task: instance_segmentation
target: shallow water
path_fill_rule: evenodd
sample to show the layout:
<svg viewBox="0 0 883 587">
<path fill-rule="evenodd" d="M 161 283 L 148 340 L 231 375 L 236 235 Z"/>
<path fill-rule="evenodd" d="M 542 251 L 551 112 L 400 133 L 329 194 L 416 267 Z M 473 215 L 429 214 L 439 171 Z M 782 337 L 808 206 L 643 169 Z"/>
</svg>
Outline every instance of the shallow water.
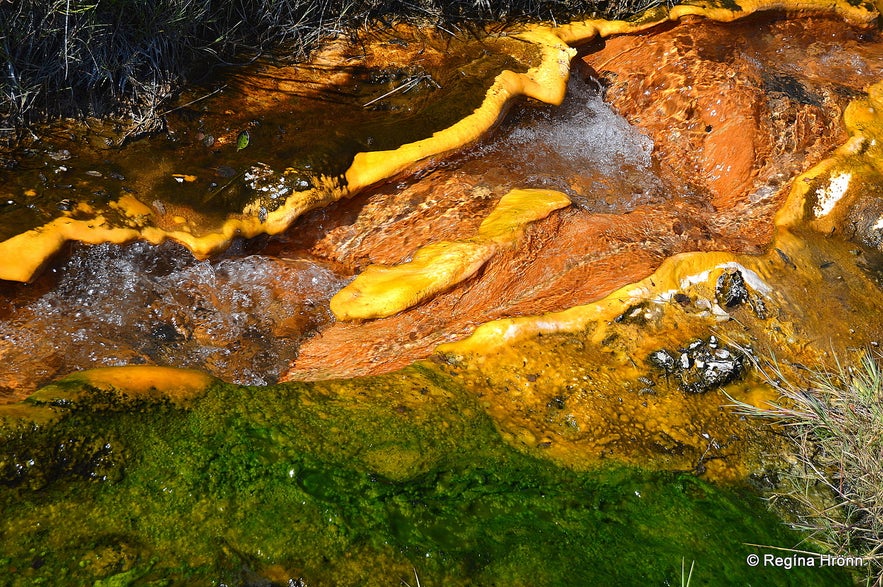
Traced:
<svg viewBox="0 0 883 587">
<path fill-rule="evenodd" d="M 4 366 L 0 380 L 9 390 L 32 386 L 65 373 L 92 367 L 141 364 L 202 368 L 228 381 L 246 384 L 272 384 L 296 354 L 299 341 L 332 319 L 327 301 L 345 282 L 328 263 L 317 259 L 281 259 L 254 255 L 211 261 L 196 261 L 180 246 L 169 244 L 156 247 L 141 243 L 127 246 L 103 245 L 79 248 L 70 259 L 56 269 L 53 288 L 28 304 L 17 307 L 12 316 L 0 321 Z"/>
<path fill-rule="evenodd" d="M 233 249 L 221 260 L 196 261 L 183 247 L 168 242 L 158 247 L 140 243 L 129 245 L 76 246 L 70 258 L 58 264 L 44 281 L 52 285 L 8 286 L 7 316 L 0 321 L 0 356 L 0 385 L 10 397 L 33 389 L 61 375 L 89 367 L 146 364 L 201 368 L 229 382 L 244 384 L 273 384 L 297 356 L 300 344 L 333 321 L 327 300 L 348 282 L 352 268 L 293 247 L 270 256 L 259 253 L 239 257 Z M 568 193 L 581 208 L 623 214 L 637 205 L 660 201 L 666 196 L 661 181 L 652 172 L 652 142 L 609 109 L 592 86 L 575 79 L 561 108 L 521 104 L 492 137 L 446 163 L 444 171 L 455 169 L 494 194 L 523 185 L 554 188 Z M 480 220 L 495 198 L 478 199 L 472 216 Z M 372 232 L 399 231 L 394 214 L 388 227 L 375 219 Z M 455 213 L 444 220 L 457 231 L 468 218 Z M 33 290 L 43 287 L 48 291 L 25 302 Z M 441 198 L 441 190 L 434 190 L 429 197 Z M 424 201 L 416 209 L 432 204 Z"/>
<path fill-rule="evenodd" d="M 458 35 L 403 27 L 370 35 L 371 39 L 343 39 L 327 47 L 308 64 L 284 65 L 266 58 L 243 71 L 237 71 L 210 87 L 190 89 L 167 113 L 165 130 L 142 138 L 124 133 L 112 122 L 93 121 L 81 126 L 60 123 L 42 131 L 42 137 L 0 158 L 0 242 L 79 208 L 78 216 L 92 219 L 103 217 L 114 227 L 132 223 L 115 212 L 113 203 L 130 194 L 148 208 L 148 223 L 164 230 L 185 229 L 196 235 L 214 234 L 227 219 L 271 213 L 296 194 L 325 186 L 330 181 L 345 185 L 341 177 L 357 152 L 384 150 L 426 138 L 460 120 L 481 104 L 484 94 L 500 70 L 525 71 L 536 59 L 528 44 L 511 41 L 504 36 Z"/>
<path fill-rule="evenodd" d="M 664 197 L 665 190 L 662 181 L 653 171 L 653 141 L 615 112 L 604 102 L 599 86 L 573 75 L 567 86 L 567 96 L 559 107 L 540 106 L 517 108 L 493 135 L 465 155 L 462 162 L 454 161 L 460 172 L 483 177 L 484 182 L 506 191 L 519 186 L 541 187 L 562 191 L 588 210 L 616 213 L 628 212 L 638 203 L 651 203 L 656 198 Z"/>
<path fill-rule="evenodd" d="M 676 288 L 635 306 L 614 299 L 593 321 L 558 333 L 552 314 L 534 323 L 540 335 L 519 341 L 514 321 L 470 357 L 467 347 L 432 354 L 438 344 L 463 338 L 491 319 L 556 311 L 592 301 L 651 274 L 666 257 L 680 252 L 716 250 L 757 253 L 769 244 L 785 178 L 761 175 L 729 201 L 714 200 L 717 159 L 704 168 L 679 155 L 715 133 L 692 106 L 730 94 L 672 95 L 670 82 L 702 60 L 699 77 L 767 96 L 785 123 L 788 113 L 819 117 L 819 126 L 840 124 L 815 110 L 799 68 L 765 80 L 751 72 L 782 59 L 774 44 L 763 45 L 734 76 L 726 71 L 735 42 L 714 51 L 693 40 L 717 36 L 716 29 L 692 22 L 627 39 L 611 39 L 592 51 L 608 97 L 626 118 L 599 99 L 596 83 L 574 79 L 562 108 L 517 103 L 493 135 L 446 159 L 438 157 L 414 174 L 304 216 L 284 235 L 237 243 L 221 257 L 197 261 L 178 245 L 76 246 L 33 285 L 3 284 L 0 305 L 0 382 L 9 403 L 63 373 L 100 365 L 190 365 L 251 387 L 218 382 L 180 371 L 117 370 L 67 379 L 22 402 L 0 408 L 1 570 L 15 584 L 71 582 L 84 584 L 193 583 L 381 585 L 399 582 L 526 585 L 677 584 L 695 559 L 694 584 L 851 584 L 852 578 L 833 569 L 750 568 L 745 562 L 755 543 L 790 549 L 802 543 L 743 486 L 715 487 L 696 477 L 769 483 L 764 452 L 775 444 L 724 407 L 720 392 L 684 392 L 671 372 L 651 369 L 645 357 L 663 347 L 675 354 L 724 327 L 743 342 L 766 341 L 800 359 L 799 348 L 829 317 L 838 316 L 839 343 L 879 339 L 873 306 L 881 293 L 853 270 L 862 251 L 834 238 L 778 240 L 775 255 L 757 255 L 749 271 L 728 254 L 694 255 L 658 286 Z M 338 323 L 329 313 L 327 300 L 367 265 L 401 263 L 430 242 L 471 239 L 482 221 L 511 187 L 552 187 L 568 193 L 574 204 L 532 224 L 519 244 L 500 252 L 472 278 L 397 316 L 365 322 Z M 813 51 L 798 43 L 786 52 L 818 56 L 838 71 L 826 103 L 833 112 L 846 102 L 846 89 L 880 73 L 875 60 L 842 61 L 838 48 L 880 41 L 850 34 L 821 38 Z M 659 87 L 639 87 L 651 106 L 628 110 L 629 80 L 608 61 L 626 43 L 665 53 Z M 736 265 L 758 289 L 769 289 L 770 316 L 748 303 L 716 312 L 717 291 L 708 271 Z M 244 160 L 279 139 L 263 124 L 252 127 L 254 144 L 234 151 L 242 125 L 194 131 L 188 143 Z M 251 166 L 223 162 L 192 179 L 168 177 L 176 146 L 159 163 L 168 188 L 196 193 L 218 178 L 231 179 Z M 734 31 L 743 37 L 788 40 L 789 25 L 766 19 Z M 726 388 L 736 400 L 769 399 L 750 376 Z M 804 284 L 824 267 L 827 292 L 839 305 L 826 308 Z M 794 165 L 822 154 L 824 145 L 759 160 Z M 273 189 L 273 166 L 270 171 L 245 190 Z M 268 385 L 281 374 L 324 381 Z M 725 114 L 769 130 L 733 105 Z M 411 70 L 374 81 L 392 88 Z M 658 292 L 654 277 L 633 287 Z M 794 36 L 813 35 L 813 25 L 795 27 Z M 254 79 L 253 91 L 273 82 Z M 407 109 L 408 97 L 388 107 Z M 169 197 L 157 210 L 181 203 Z"/>
<path fill-rule="evenodd" d="M 559 190 L 571 197 L 575 205 L 589 212 L 626 213 L 638 205 L 658 203 L 668 198 L 672 191 L 654 171 L 652 140 L 616 113 L 604 102 L 598 81 L 587 81 L 574 74 L 568 84 L 567 98 L 559 107 L 538 106 L 517 108 L 494 134 L 452 164 L 458 166 L 460 172 L 480 177 L 481 182 L 495 189 L 507 191 L 520 186 L 538 187 Z"/>
<path fill-rule="evenodd" d="M 806 34 L 806 23 L 772 20 L 745 25 L 688 25 L 641 38 L 636 49 L 616 38 L 600 51 L 587 50 L 586 60 L 611 68 L 637 51 L 666 52 L 652 80 L 663 87 L 659 104 L 675 112 L 671 130 L 651 118 L 655 86 L 646 88 L 644 110 L 630 111 L 617 96 L 631 96 L 627 74 L 596 73 L 588 80 L 583 69 L 571 78 L 564 103 L 559 108 L 527 101 L 516 104 L 488 138 L 398 181 L 306 215 L 282 236 L 254 240 L 220 260 L 196 262 L 178 245 L 78 246 L 41 281 L 30 286 L 4 285 L 0 307 L 0 388 L 7 400 L 22 396 L 60 375 L 87 367 L 141 363 L 198 367 L 236 383 L 271 383 L 287 372 L 293 379 L 385 372 L 428 355 L 437 344 L 464 337 L 478 324 L 494 318 L 558 310 L 597 299 L 619 286 L 647 275 L 667 256 L 688 250 L 760 251 L 771 236 L 771 219 L 792 171 L 809 165 L 798 148 L 799 123 L 767 159 L 764 170 L 730 208 L 713 206 L 714 188 L 702 184 L 704 175 L 676 160 L 679 134 L 706 135 L 694 110 L 706 97 L 699 90 L 731 79 L 725 63 L 737 56 L 731 49 L 716 51 L 697 40 L 716 35 L 734 39 L 751 69 L 738 83 L 746 85 L 762 73 L 769 103 L 790 116 L 789 103 L 814 110 L 796 122 L 820 119 L 821 113 L 807 96 L 828 99 L 833 113 L 855 87 L 879 73 L 874 40 L 821 19 L 809 25 L 830 32 L 816 41 Z M 323 140 L 280 131 L 274 138 L 262 134 L 292 113 L 284 107 L 271 108 L 284 95 L 294 106 L 305 101 L 331 108 L 339 120 L 349 108 L 368 118 L 390 112 L 417 111 L 439 91 L 426 81 L 378 102 L 382 112 L 364 112 L 363 97 L 398 87 L 410 70 L 374 67 L 373 83 L 355 90 L 366 70 L 339 73 L 350 93 L 320 98 L 330 82 L 341 84 L 326 67 L 290 71 L 290 79 L 269 77 L 270 68 L 239 77 L 233 85 L 240 100 L 264 113 L 248 147 L 235 151 L 236 117 L 222 133 L 224 95 L 200 104 L 196 114 L 177 113 L 182 127 L 121 152 L 122 161 L 171 161 L 179 171 L 195 170 L 197 181 L 168 182 L 189 195 L 206 181 L 228 181 L 249 168 L 242 162 L 272 154 L 274 163 L 247 180 L 276 194 L 277 166 Z M 538 227 L 511 259 L 494 260 L 483 274 L 434 301 L 396 318 L 364 324 L 339 324 L 329 315 L 327 300 L 370 263 L 394 264 L 407 260 L 418 247 L 444 239 L 469 239 L 504 192 L 521 187 L 554 188 L 568 194 L 574 204 L 540 226 L 557 222 L 556 232 Z M 446 70 L 477 66 L 435 55 L 439 39 L 427 45 L 427 66 L 436 80 L 448 80 Z M 50 166 L 84 170 L 78 154 L 56 154 Z M 608 95 L 632 121 L 650 128 L 639 130 L 604 102 L 603 86 L 616 80 Z M 690 75 L 697 84 L 670 92 L 671 80 Z M 780 60 L 810 56 L 802 71 Z M 689 69 L 704 59 L 712 65 L 709 74 Z M 842 68 L 846 48 L 859 69 Z M 109 171 L 87 180 L 119 182 Z M 359 339 L 367 352 L 353 353 L 349 341 Z M 173 199 L 159 205 L 173 215 Z"/>
</svg>

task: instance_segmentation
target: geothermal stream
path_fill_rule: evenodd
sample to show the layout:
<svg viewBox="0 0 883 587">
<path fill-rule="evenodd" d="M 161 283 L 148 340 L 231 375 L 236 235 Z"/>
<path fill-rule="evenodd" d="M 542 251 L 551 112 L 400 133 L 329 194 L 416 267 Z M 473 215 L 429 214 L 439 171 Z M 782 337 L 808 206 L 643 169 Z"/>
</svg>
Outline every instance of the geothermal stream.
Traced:
<svg viewBox="0 0 883 587">
<path fill-rule="evenodd" d="M 224 259 L 196 261 L 181 247 L 169 243 L 156 248 L 145 244 L 80 246 L 51 270 L 51 288 L 25 303 L 11 296 L 7 303 L 16 307 L 0 321 L 2 362 L 0 385 L 8 391 L 26 392 L 66 373 L 97 366 L 152 364 L 203 369 L 227 381 L 243 384 L 268 384 L 276 381 L 295 357 L 302 342 L 333 322 L 327 302 L 349 279 L 351 259 L 363 249 L 347 247 L 347 239 L 375 239 L 386 249 L 384 261 L 409 254 L 407 241 L 390 247 L 388 233 L 394 236 L 403 215 L 417 216 L 433 209 L 432 225 L 419 218 L 418 232 L 401 230 L 400 238 L 413 242 L 446 234 L 468 234 L 470 223 L 479 220 L 491 202 L 518 185 L 558 189 L 570 195 L 578 208 L 612 214 L 624 214 L 639 205 L 659 204 L 668 199 L 662 181 L 652 172 L 652 142 L 606 106 L 594 86 L 579 80 L 570 82 L 568 96 L 561 108 L 521 106 L 492 137 L 433 172 L 450 179 L 405 203 L 413 210 L 404 210 L 386 194 L 370 197 L 366 208 L 384 216 L 359 221 L 359 226 L 382 235 L 358 233 L 344 219 L 331 233 L 348 231 L 327 260 L 287 243 L 279 255 L 225 253 Z M 27 299 L 28 289 L 9 287 Z M 339 207 L 362 205 L 364 197 Z M 317 214 L 334 217 L 335 209 Z M 407 193 L 408 183 L 396 186 Z"/>
<path fill-rule="evenodd" d="M 475 584 L 530 585 L 683 584 L 692 557 L 702 584 L 853 584 L 845 569 L 754 568 L 757 549 L 815 548 L 757 500 L 794 464 L 782 438 L 731 408 L 764 405 L 775 397 L 756 367 L 773 355 L 785 377 L 883 344 L 879 309 L 883 284 L 883 49 L 876 10 L 855 3 L 807 4 L 821 15 L 751 14 L 765 4 L 657 7 L 630 21 L 593 21 L 475 38 L 400 26 L 369 38 L 331 42 L 308 64 L 257 63 L 214 86 L 189 90 L 168 113 L 166 132 L 133 140 L 108 121 L 51 124 L 43 138 L 0 157 L 0 490 L 0 574 L 21 585 L 71 578 L 74 584 L 217 584 L 304 585 Z M 570 65 L 562 104 L 555 95 Z"/>
<path fill-rule="evenodd" d="M 772 215 L 781 203 L 789 181 L 843 139 L 838 118 L 849 97 L 881 75 L 880 45 L 862 44 L 861 34 L 827 20 L 770 20 L 749 25 L 696 22 L 636 38 L 624 36 L 586 47 L 560 107 L 520 103 L 490 136 L 416 174 L 306 214 L 281 236 L 237 245 L 216 259 L 197 261 L 177 245 L 76 246 L 39 281 L 29 286 L 4 285 L 0 311 L 0 391 L 7 402 L 20 398 L 57 376 L 95 366 L 150 364 L 199 368 L 236 384 L 267 384 L 278 380 L 341 377 L 386 372 L 428 356 L 437 345 L 466 337 L 478 325 L 493 319 L 555 311 L 596 300 L 618 287 L 645 277 L 664 259 L 680 252 L 698 250 L 762 251 L 772 236 Z M 366 322 L 336 322 L 328 308 L 329 298 L 369 264 L 393 265 L 407 260 L 419 247 L 438 240 L 469 238 L 502 195 L 515 188 L 551 188 L 565 193 L 573 204 L 532 225 L 522 243 L 495 257 L 475 277 L 397 315 Z M 60 164 L 56 149 L 45 166 L 56 175 L 81 173 L 92 164 L 86 155 L 66 153 Z M 237 172 L 220 165 L 214 185 Z M 601 98 L 606 93 L 608 102 L 639 126 L 633 126 Z M 187 160 L 176 163 L 178 172 L 189 171 Z"/>
</svg>

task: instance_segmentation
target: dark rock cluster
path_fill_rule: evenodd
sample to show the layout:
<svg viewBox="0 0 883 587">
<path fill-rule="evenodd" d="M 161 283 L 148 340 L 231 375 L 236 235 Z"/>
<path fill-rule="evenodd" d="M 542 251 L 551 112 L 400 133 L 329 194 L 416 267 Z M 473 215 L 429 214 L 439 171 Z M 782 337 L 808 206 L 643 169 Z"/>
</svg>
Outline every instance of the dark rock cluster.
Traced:
<svg viewBox="0 0 883 587">
<path fill-rule="evenodd" d="M 652 352 L 646 359 L 652 366 L 677 380 L 679 387 L 686 393 L 704 393 L 727 384 L 741 377 L 745 371 L 744 357 L 739 351 L 721 345 L 713 334 L 706 339 L 695 340 L 686 347 L 675 352 L 663 349 Z"/>
<path fill-rule="evenodd" d="M 715 292 L 716 301 L 722 308 L 729 310 L 747 303 L 758 318 L 763 320 L 767 318 L 767 309 L 762 299 L 758 296 L 752 296 L 742 274 L 739 270 L 722 272 L 716 283 Z"/>
</svg>

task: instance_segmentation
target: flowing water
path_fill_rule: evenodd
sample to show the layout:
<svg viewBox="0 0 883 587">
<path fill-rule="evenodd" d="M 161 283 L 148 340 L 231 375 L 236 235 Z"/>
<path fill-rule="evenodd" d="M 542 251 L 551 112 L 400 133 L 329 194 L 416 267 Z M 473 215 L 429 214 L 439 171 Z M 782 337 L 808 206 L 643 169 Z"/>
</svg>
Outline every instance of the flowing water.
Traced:
<svg viewBox="0 0 883 587">
<path fill-rule="evenodd" d="M 327 300 L 344 282 L 328 263 L 313 259 L 282 259 L 255 255 L 212 261 L 196 261 L 178 245 L 167 244 L 157 247 L 140 243 L 127 246 L 103 245 L 82 248 L 56 270 L 54 287 L 28 305 L 16 308 L 14 316 L 0 322 L 5 365 L 18 367 L 4 371 L 5 386 L 11 389 L 24 387 L 35 376 L 43 380 L 85 368 L 134 364 L 150 364 L 202 368 L 226 380 L 246 384 L 272 384 L 296 354 L 299 341 L 331 319 Z"/>
<path fill-rule="evenodd" d="M 597 299 L 624 284 L 647 276 L 666 256 L 690 250 L 760 251 L 770 241 L 772 217 L 792 176 L 840 140 L 838 114 L 848 98 L 881 73 L 879 50 L 871 38 L 821 19 L 808 25 L 827 32 L 814 42 L 803 24 L 773 19 L 748 25 L 686 25 L 643 38 L 633 47 L 625 36 L 585 51 L 590 70 L 576 69 L 561 107 L 520 102 L 487 138 L 410 176 L 306 215 L 279 237 L 242 242 L 216 260 L 196 261 L 178 245 L 77 246 L 38 282 L 26 287 L 5 283 L 0 300 L 0 397 L 20 398 L 59 375 L 95 366 L 150 364 L 202 368 L 232 383 L 272 383 L 284 374 L 294 379 L 366 374 L 391 370 L 428 355 L 437 344 L 461 338 L 489 319 L 558 310 Z M 228 82 L 231 89 L 175 112 L 168 133 L 118 151 L 68 151 L 53 143 L 23 158 L 12 176 L 28 206 L 9 205 L 3 210 L 36 210 L 53 198 L 74 204 L 83 189 L 103 197 L 129 190 L 169 217 L 181 213 L 180 198 L 196 202 L 227 184 L 248 201 L 255 192 L 281 196 L 278 170 L 330 140 L 324 119 L 351 120 L 341 131 L 351 137 L 335 169 L 313 169 L 313 173 L 339 174 L 356 149 L 406 111 L 422 120 L 426 111 L 451 101 L 452 72 L 487 72 L 500 65 L 464 42 L 403 32 L 403 41 L 381 39 L 375 52 L 420 47 L 420 68 L 394 52 L 385 66 L 371 50 L 342 71 L 322 65 L 275 69 L 265 64 Z M 538 227 L 513 258 L 496 258 L 479 277 L 425 305 L 392 318 L 365 324 L 338 323 L 326 305 L 331 296 L 370 263 L 394 264 L 407 260 L 418 247 L 443 239 L 469 238 L 505 192 L 523 187 L 557 189 L 571 197 L 571 209 L 558 212 L 554 234 Z M 719 203 L 718 160 L 697 161 L 695 153 L 730 153 L 755 155 L 755 160 L 726 162 L 746 175 L 742 184 L 728 183 L 726 203 Z M 723 132 L 722 137 L 749 137 L 750 143 L 722 144 L 708 122 L 715 117 L 746 122 Z M 730 114 L 697 114 L 718 96 L 727 96 Z M 59 178 L 79 174 L 74 192 L 59 192 Z M 365 108 L 361 105 L 409 81 L 416 83 Z M 235 133 L 250 128 L 250 145 L 237 150 Z M 355 59 L 346 47 L 335 49 L 322 59 Z M 211 200 L 199 214 L 231 213 Z M 673 122 L 651 118 L 654 99 Z M 653 74 L 634 75 L 639 63 L 656 63 Z M 712 38 L 743 51 L 713 50 Z M 320 108 L 323 117 L 303 116 L 298 109 Z M 363 340 L 362 351 L 353 356 L 350 340 Z M 750 91 L 751 102 L 765 107 L 747 105 L 737 97 Z M 452 41 L 459 57 L 443 56 Z M 604 100 L 605 94 L 626 116 L 617 113 Z M 429 117 L 429 129 L 446 124 Z M 798 71 L 797 56 L 809 56 Z M 726 89 L 735 80 L 739 93 Z"/>
<path fill-rule="evenodd" d="M 170 242 L 157 247 L 138 242 L 131 245 L 76 246 L 69 259 L 58 264 L 45 279 L 47 292 L 28 300 L 32 286 L 8 286 L 7 310 L 0 320 L 0 351 L 5 359 L 0 368 L 0 389 L 21 394 L 66 373 L 93 367 L 144 364 L 201 368 L 229 382 L 244 384 L 273 384 L 297 356 L 300 343 L 333 321 L 327 302 L 348 280 L 352 269 L 337 261 L 356 249 L 344 250 L 338 259 L 328 260 L 294 248 L 274 256 L 263 254 L 239 255 L 229 250 L 223 259 L 197 261 L 183 248 Z M 582 208 L 622 214 L 639 205 L 664 200 L 662 181 L 652 173 L 652 142 L 606 106 L 594 87 L 576 79 L 570 83 L 567 100 L 560 108 L 520 105 L 493 137 L 446 164 L 488 192 L 474 203 L 473 217 L 480 219 L 498 195 L 516 186 L 548 187 L 565 191 Z M 455 230 L 461 230 L 465 218 L 457 212 L 446 219 Z M 396 231 L 396 223 L 375 222 L 373 232 Z M 440 212 L 451 214 L 435 202 L 416 202 L 417 209 L 433 206 Z M 436 192 L 430 198 L 458 197 Z"/>
<path fill-rule="evenodd" d="M 539 187 L 559 190 L 571 197 L 575 205 L 587 211 L 622 214 L 633 210 L 636 206 L 657 203 L 671 197 L 671 186 L 666 186 L 654 170 L 652 140 L 616 113 L 603 101 L 601 87 L 597 81 L 585 81 L 577 74 L 571 77 L 565 102 L 559 107 L 518 108 L 496 133 L 468 153 L 459 164 L 459 172 L 479 177 L 486 186 L 505 191 L 521 186 Z"/>
<path fill-rule="evenodd" d="M 357 151 L 421 140 L 472 111 L 501 67 L 524 72 L 540 59 L 530 45 L 500 32 L 477 39 L 403 28 L 365 43 L 334 45 L 307 66 L 260 65 L 187 97 L 170 114 L 167 132 L 120 147 L 112 126 L 66 130 L 5 159 L 0 238 L 57 220 L 133 222 L 122 202 L 140 201 L 150 226 L 209 234 L 228 221 L 263 220 L 292 193 L 323 185 L 329 196 L 277 234 L 232 239 L 224 251 L 203 259 L 176 243 L 68 244 L 31 283 L 0 282 L 0 506 L 0 573 L 16 584 L 150 584 L 387 585 L 393 583 L 525 585 L 678 584 L 694 559 L 698 584 L 852 584 L 842 569 L 751 568 L 744 562 L 756 543 L 791 549 L 803 541 L 757 502 L 756 490 L 775 487 L 778 441 L 722 406 L 721 384 L 734 399 L 756 404 L 771 398 L 740 360 L 730 362 L 736 379 L 684 389 L 684 373 L 757 342 L 782 350 L 794 368 L 822 337 L 843 347 L 880 340 L 878 253 L 856 236 L 783 229 L 773 218 L 789 197 L 791 181 L 845 141 L 842 112 L 883 77 L 883 44 L 876 29 L 852 29 L 835 20 L 771 17 L 724 25 L 695 19 L 592 42 L 581 50 L 560 107 L 520 99 L 486 136 L 355 194 L 341 192 L 344 173 Z M 372 265 L 404 265 L 428 245 L 479 242 L 483 223 L 512 189 L 558 189 L 572 202 L 526 225 L 523 236 L 499 245 L 475 273 L 392 315 L 374 320 L 340 320 L 331 313 L 330 299 Z M 652 366 L 663 352 L 679 362 Z"/>
</svg>

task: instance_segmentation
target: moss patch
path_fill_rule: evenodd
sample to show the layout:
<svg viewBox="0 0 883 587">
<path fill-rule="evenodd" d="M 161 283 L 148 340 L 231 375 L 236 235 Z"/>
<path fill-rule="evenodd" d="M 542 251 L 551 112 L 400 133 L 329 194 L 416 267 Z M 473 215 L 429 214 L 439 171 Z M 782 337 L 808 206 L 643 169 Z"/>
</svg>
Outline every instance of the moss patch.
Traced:
<svg viewBox="0 0 883 587">
<path fill-rule="evenodd" d="M 692 584 L 849 584 L 849 578 L 830 569 L 751 568 L 744 562 L 752 542 L 792 548 L 799 541 L 753 497 L 735 490 L 718 488 L 689 475 L 612 466 L 579 473 L 518 451 L 506 444 L 472 396 L 436 371 L 420 365 L 386 376 L 351 381 L 252 388 L 216 384 L 188 406 L 142 399 L 109 401 L 109 391 L 94 390 L 94 403 L 79 389 L 72 404 L 54 399 L 55 423 L 28 422 L 22 409 L 2 420 L 4 478 L 0 490 L 0 571 L 15 585 L 50 584 L 157 585 L 286 583 L 301 578 L 309 585 L 390 585 L 418 574 L 422 585 L 498 585 L 677 584 L 683 559 L 697 562 Z"/>
</svg>

